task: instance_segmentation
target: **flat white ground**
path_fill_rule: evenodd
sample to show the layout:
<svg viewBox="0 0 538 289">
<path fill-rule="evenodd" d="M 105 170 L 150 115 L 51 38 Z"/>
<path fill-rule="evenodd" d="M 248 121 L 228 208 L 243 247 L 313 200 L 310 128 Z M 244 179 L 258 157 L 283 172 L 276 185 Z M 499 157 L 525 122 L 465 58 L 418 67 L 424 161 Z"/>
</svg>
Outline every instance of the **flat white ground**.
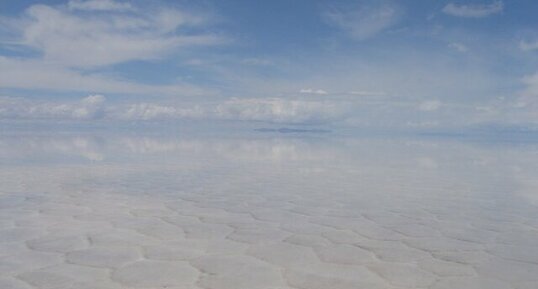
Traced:
<svg viewBox="0 0 538 289">
<path fill-rule="evenodd" d="M 291 138 L 193 139 L 138 137 L 96 137 L 67 135 L 58 137 L 22 137 L 2 138 L 0 145 L 0 288 L 100 289 L 139 288 L 273 289 L 426 288 L 436 289 L 497 288 L 529 289 L 538 287 L 538 152 L 536 147 L 487 146 L 444 141 L 340 139 L 330 140 Z"/>
</svg>

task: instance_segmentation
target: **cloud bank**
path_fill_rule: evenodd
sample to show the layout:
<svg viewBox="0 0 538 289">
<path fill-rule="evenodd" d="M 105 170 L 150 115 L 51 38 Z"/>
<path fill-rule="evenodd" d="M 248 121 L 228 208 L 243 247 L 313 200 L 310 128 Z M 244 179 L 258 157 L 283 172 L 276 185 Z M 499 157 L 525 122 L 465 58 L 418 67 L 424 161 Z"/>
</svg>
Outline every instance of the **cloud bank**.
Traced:
<svg viewBox="0 0 538 289">
<path fill-rule="evenodd" d="M 78 102 L 58 103 L 47 102 L 41 103 L 33 102 L 25 99 L 13 98 L 0 98 L 0 118 L 5 119 L 60 119 L 64 120 L 68 119 L 83 120 L 90 120 L 104 118 L 106 113 L 105 110 L 105 102 L 106 98 L 102 95 L 91 95 Z"/>
<path fill-rule="evenodd" d="M 346 115 L 346 109 L 344 105 L 320 101 L 306 100 L 291 100 L 279 98 L 255 99 L 244 99 L 234 98 L 215 103 L 200 104 L 192 106 L 176 104 L 141 103 L 119 104 L 106 105 L 106 98 L 101 95 L 91 95 L 77 102 L 66 102 L 62 103 L 42 102 L 38 103 L 25 99 L 16 98 L 0 97 L 0 119 L 47 119 L 70 120 L 95 120 L 99 119 L 118 120 L 159 120 L 182 119 L 229 120 L 252 121 L 259 121 L 277 123 L 316 124 L 328 123 L 343 119 Z"/>
<path fill-rule="evenodd" d="M 399 102 L 367 99 L 339 100 L 310 99 L 312 96 L 291 99 L 285 98 L 233 98 L 216 101 L 187 103 L 183 102 L 115 102 L 107 100 L 104 95 L 90 95 L 77 101 L 51 102 L 9 97 L 0 97 L 0 122 L 4 120 L 44 120 L 67 121 L 104 121 L 108 123 L 128 121 L 151 121 L 155 122 L 180 120 L 261 122 L 279 124 L 314 125 L 331 125 L 339 127 L 392 128 L 407 128 L 416 129 L 467 126 L 475 124 L 494 123 L 500 118 L 506 123 L 517 123 L 523 121 L 530 124 L 538 124 L 538 73 L 525 78 L 526 89 L 517 97 L 506 99 L 500 98 L 487 102 L 464 105 L 432 99 L 420 99 Z"/>
</svg>

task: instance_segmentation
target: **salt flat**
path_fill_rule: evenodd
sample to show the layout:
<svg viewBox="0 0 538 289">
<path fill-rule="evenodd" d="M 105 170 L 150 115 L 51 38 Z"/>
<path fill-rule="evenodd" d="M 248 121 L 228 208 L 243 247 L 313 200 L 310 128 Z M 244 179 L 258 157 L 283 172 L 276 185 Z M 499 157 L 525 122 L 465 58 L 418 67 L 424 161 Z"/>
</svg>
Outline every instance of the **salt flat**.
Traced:
<svg viewBox="0 0 538 289">
<path fill-rule="evenodd" d="M 16 135 L 0 139 L 0 288 L 102 289 L 131 288 L 279 289 L 400 288 L 510 288 L 517 289 L 538 288 L 538 150 L 536 146 L 489 145 L 437 139 L 317 138 L 252 136 L 215 139 L 208 138 L 123 135 L 81 135 L 65 134 L 60 136 Z"/>
</svg>

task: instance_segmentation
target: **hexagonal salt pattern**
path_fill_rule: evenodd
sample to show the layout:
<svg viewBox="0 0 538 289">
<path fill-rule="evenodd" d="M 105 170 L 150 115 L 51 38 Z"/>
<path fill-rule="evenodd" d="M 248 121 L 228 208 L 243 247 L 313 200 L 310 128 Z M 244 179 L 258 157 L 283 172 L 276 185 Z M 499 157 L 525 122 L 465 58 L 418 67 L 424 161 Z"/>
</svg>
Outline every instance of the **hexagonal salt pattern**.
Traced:
<svg viewBox="0 0 538 289">
<path fill-rule="evenodd" d="M 534 146 L 515 150 L 440 142 L 346 140 L 326 142 L 320 140 L 278 139 L 203 140 L 114 138 L 103 140 L 102 156 L 117 157 L 116 161 L 0 166 L 0 289 L 153 289 L 157 288 L 180 289 L 343 289 L 376 288 L 399 289 L 409 288 L 448 289 L 515 289 L 538 288 L 538 264 L 537 155 Z M 422 167 L 419 160 L 430 157 L 438 165 Z"/>
</svg>

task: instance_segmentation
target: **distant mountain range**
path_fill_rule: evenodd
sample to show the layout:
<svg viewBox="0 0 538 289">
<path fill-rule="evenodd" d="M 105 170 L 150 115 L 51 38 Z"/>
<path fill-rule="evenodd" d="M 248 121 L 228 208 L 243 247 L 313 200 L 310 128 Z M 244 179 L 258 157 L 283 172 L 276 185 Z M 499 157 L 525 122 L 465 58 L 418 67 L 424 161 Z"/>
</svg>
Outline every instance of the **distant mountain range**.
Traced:
<svg viewBox="0 0 538 289">
<path fill-rule="evenodd" d="M 332 132 L 330 130 L 316 129 L 310 129 L 294 128 L 290 128 L 285 127 L 281 128 L 260 128 L 254 129 L 255 131 L 267 133 L 328 133 Z"/>
</svg>

